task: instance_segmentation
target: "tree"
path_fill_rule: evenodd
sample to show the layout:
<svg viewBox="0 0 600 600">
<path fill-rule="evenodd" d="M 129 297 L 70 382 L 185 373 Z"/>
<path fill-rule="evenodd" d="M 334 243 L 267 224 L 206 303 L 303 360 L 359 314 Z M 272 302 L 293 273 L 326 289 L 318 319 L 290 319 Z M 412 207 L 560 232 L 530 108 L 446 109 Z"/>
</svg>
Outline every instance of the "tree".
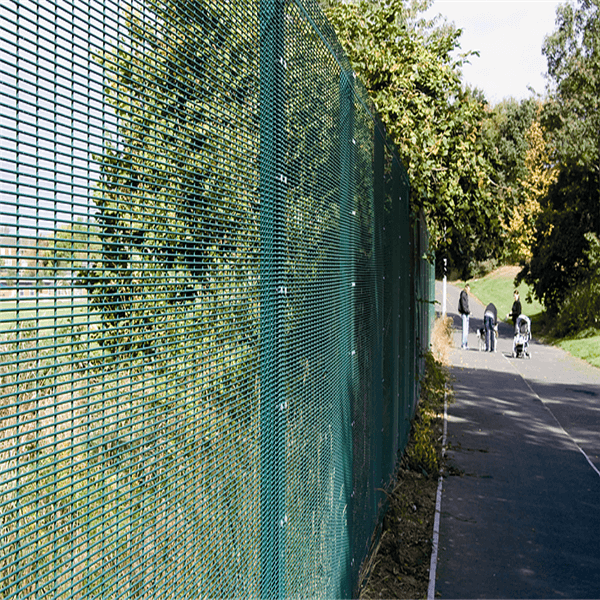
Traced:
<svg viewBox="0 0 600 600">
<path fill-rule="evenodd" d="M 98 248 L 99 241 L 96 235 L 96 226 L 78 220 L 55 231 L 52 236 L 45 240 L 44 248 L 40 255 L 42 269 L 38 269 L 38 277 L 42 277 L 68 281 L 65 285 L 72 286 L 72 278 L 82 270 L 87 268 L 90 262 L 95 258 Z"/>
<path fill-rule="evenodd" d="M 543 52 L 547 59 L 548 67 L 550 100 L 547 105 L 545 117 L 553 135 L 557 158 L 565 166 L 575 165 L 594 172 L 597 178 L 600 174 L 600 96 L 600 2 L 596 0 L 579 0 L 577 5 L 567 3 L 558 7 L 556 20 L 557 26 L 555 32 L 545 38 Z"/>
<path fill-rule="evenodd" d="M 508 231 L 512 238 L 511 248 L 514 258 L 520 261 L 526 261 L 531 259 L 538 219 L 542 211 L 541 200 L 547 197 L 550 187 L 556 180 L 557 174 L 556 166 L 550 163 L 550 149 L 546 133 L 537 117 L 531 124 L 526 136 L 528 147 L 525 154 L 525 165 L 526 171 L 525 178 L 519 181 L 524 191 L 522 201 L 514 207 L 512 218 Z M 538 103 L 538 116 L 543 106 Z"/>
<path fill-rule="evenodd" d="M 542 123 L 550 133 L 554 150 L 551 160 L 557 165 L 558 175 L 556 181 L 549 187 L 546 197 L 541 200 L 542 213 L 539 218 L 532 250 L 532 257 L 519 276 L 533 286 L 534 292 L 551 313 L 557 313 L 570 292 L 590 277 L 590 238 L 586 233 L 598 233 L 600 229 L 600 114 L 600 5 L 597 0 L 580 0 L 577 5 L 565 4 L 557 8 L 557 28 L 544 42 L 543 52 L 547 56 L 549 79 L 549 98 L 542 112 Z"/>
<path fill-rule="evenodd" d="M 541 101 L 532 98 L 518 101 L 511 98 L 502 101 L 490 110 L 484 123 L 484 131 L 488 152 L 493 169 L 492 184 L 497 206 L 504 209 L 500 216 L 504 237 L 503 258 L 515 264 L 531 256 L 531 247 L 537 216 L 541 210 L 539 200 L 546 193 L 554 171 L 550 166 L 548 142 L 546 133 L 540 123 Z"/>
<path fill-rule="evenodd" d="M 490 190 L 490 167 L 485 154 L 481 129 L 485 111 L 485 101 L 480 92 L 462 88 L 461 68 L 471 53 L 453 54 L 459 47 L 460 29 L 437 20 L 427 21 L 418 15 L 431 5 L 429 0 L 410 3 L 400 0 L 377 2 L 363 0 L 354 3 L 335 4 L 327 9 L 327 13 L 350 59 L 354 69 L 364 83 L 409 173 L 411 184 L 411 202 L 415 213 L 422 208 L 426 215 L 433 247 L 464 273 L 468 273 L 473 261 L 484 259 L 498 250 L 500 227 L 497 207 L 493 205 Z"/>
<path fill-rule="evenodd" d="M 91 446 L 103 468 L 103 482 L 119 480 L 119 493 L 104 482 L 104 498 L 113 493 L 113 506 L 105 509 L 105 526 L 116 530 L 114 556 L 131 556 L 132 547 L 166 557 L 184 531 L 192 527 L 202 535 L 204 559 L 214 567 L 195 581 L 194 596 L 257 596 L 256 578 L 242 558 L 256 551 L 260 531 L 242 515 L 242 509 L 260 501 L 251 482 L 260 460 L 257 430 L 259 305 L 258 114 L 258 30 L 240 23 L 257 18 L 245 0 L 231 0 L 225 5 L 214 0 L 168 0 L 124 6 L 114 23 L 119 29 L 119 41 L 108 37 L 97 59 L 104 71 L 104 102 L 107 130 L 112 124 L 112 139 L 105 138 L 104 152 L 96 157 L 101 175 L 94 195 L 98 245 L 94 264 L 81 271 L 98 327 L 83 342 L 93 349 L 87 354 L 102 382 L 102 436 L 91 436 L 90 444 L 115 439 L 114 450 Z M 133 568 L 134 596 L 150 594 L 144 568 Z M 229 474 L 215 483 L 214 461 L 225 461 Z M 247 527 L 235 544 L 230 543 L 232 521 Z M 239 436 L 222 457 L 216 449 L 230 436 Z M 188 505 L 183 495 L 191 493 L 203 498 L 202 506 Z M 166 527 L 167 515 L 173 515 L 173 523 Z M 210 520 L 203 513 L 211 505 Z M 173 555 L 171 570 L 180 558 Z M 181 480 L 192 486 L 183 491 Z"/>
<path fill-rule="evenodd" d="M 106 50 L 98 59 L 106 72 L 105 102 L 113 108 L 117 122 L 113 140 L 99 157 L 101 177 L 95 196 L 97 231 L 103 247 L 94 267 L 81 274 L 95 307 L 102 313 L 102 331 L 97 341 L 119 361 L 138 361 L 144 356 L 151 359 L 159 342 L 163 350 L 159 371 L 189 347 L 191 321 L 179 317 L 196 311 L 215 327 L 225 306 L 235 305 L 240 315 L 237 324 L 242 341 L 254 338 L 242 290 L 252 285 L 244 262 L 256 251 L 249 237 L 257 229 L 256 180 L 240 186 L 239 181 L 256 169 L 243 167 L 256 161 L 258 149 L 255 142 L 223 144 L 222 139 L 254 141 L 253 125 L 241 108 L 255 103 L 256 77 L 251 64 L 238 58 L 247 55 L 249 41 L 236 34 L 235 21 L 208 0 L 194 6 L 178 0 L 170 0 L 150 14 L 126 13 L 127 32 L 118 48 Z M 225 302 L 220 281 L 225 268 L 228 280 L 237 286 Z M 229 10 L 244 14 L 243 1 L 232 3 Z M 204 329 L 195 334 L 211 337 Z M 219 82 L 210 88 L 206 81 Z"/>
<path fill-rule="evenodd" d="M 585 254 L 589 249 L 589 239 L 584 235 L 592 230 L 588 209 L 589 193 L 593 188 L 595 181 L 593 174 L 582 168 L 559 169 L 556 182 L 550 186 L 547 196 L 543 199 L 542 210 L 538 217 L 536 231 L 532 248 L 532 257 L 518 276 L 532 286 L 535 295 L 552 315 L 557 313 L 563 301 L 572 289 L 589 276 L 589 264 Z"/>
</svg>

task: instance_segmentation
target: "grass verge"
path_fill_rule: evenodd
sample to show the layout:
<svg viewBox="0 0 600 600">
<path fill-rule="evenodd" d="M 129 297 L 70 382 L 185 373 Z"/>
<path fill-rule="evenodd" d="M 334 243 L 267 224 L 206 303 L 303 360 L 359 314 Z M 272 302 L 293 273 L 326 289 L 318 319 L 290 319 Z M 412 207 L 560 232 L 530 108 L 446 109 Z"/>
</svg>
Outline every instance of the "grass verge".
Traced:
<svg viewBox="0 0 600 600">
<path fill-rule="evenodd" d="M 548 333 L 552 324 L 548 322 L 547 316 L 543 311 L 543 306 L 537 301 L 530 303 L 525 300 L 530 288 L 522 282 L 519 288 L 524 313 L 532 319 L 532 330 L 535 337 L 548 343 L 553 344 L 596 367 L 600 367 L 600 331 L 596 329 L 587 330 L 575 336 L 563 339 L 550 337 Z M 518 267 L 502 267 L 480 279 L 470 281 L 471 293 L 484 304 L 492 302 L 497 306 L 499 318 L 505 317 L 512 305 L 513 280 L 519 269 Z"/>
<path fill-rule="evenodd" d="M 509 321 L 506 317 L 512 307 L 514 290 L 518 289 L 522 305 L 522 312 L 531 318 L 533 325 L 539 322 L 543 311 L 543 306 L 536 300 L 528 302 L 527 297 L 531 290 L 523 281 L 517 288 L 514 287 L 514 279 L 520 267 L 501 267 L 482 278 L 470 281 L 471 293 L 486 306 L 491 301 L 497 306 L 499 320 Z"/>
<path fill-rule="evenodd" d="M 557 345 L 574 356 L 582 359 L 596 367 L 600 368 L 600 331 L 597 335 L 585 336 L 579 336 L 575 338 L 562 340 L 556 342 Z"/>
</svg>

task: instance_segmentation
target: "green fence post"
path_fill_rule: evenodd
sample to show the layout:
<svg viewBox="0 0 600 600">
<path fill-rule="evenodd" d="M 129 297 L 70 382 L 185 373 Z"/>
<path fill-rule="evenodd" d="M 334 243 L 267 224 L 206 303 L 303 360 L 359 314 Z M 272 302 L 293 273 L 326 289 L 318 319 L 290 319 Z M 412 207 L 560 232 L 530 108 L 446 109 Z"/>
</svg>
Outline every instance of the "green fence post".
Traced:
<svg viewBox="0 0 600 600">
<path fill-rule="evenodd" d="M 418 301 L 419 293 L 419 261 L 418 257 L 419 253 L 419 234 L 417 218 L 411 215 L 411 224 L 410 228 L 411 236 L 411 244 L 410 248 L 411 258 L 411 313 L 410 317 L 411 335 L 410 339 L 411 347 L 411 373 L 412 395 L 410 419 L 415 416 L 419 398 L 419 386 L 418 377 L 419 373 L 418 362 L 419 346 L 418 342 L 419 330 L 419 305 Z"/>
<path fill-rule="evenodd" d="M 384 291 L 385 285 L 383 279 L 384 271 L 381 259 L 383 248 L 383 228 L 388 227 L 394 228 L 394 223 L 384 223 L 385 186 L 385 140 L 381 124 L 377 123 L 374 128 L 373 135 L 373 200 L 374 206 L 373 249 L 375 280 L 374 301 L 375 299 L 376 331 L 374 336 L 373 359 L 373 400 L 371 412 L 374 425 L 373 429 L 376 434 L 384 429 L 383 414 L 385 407 L 383 379 L 388 379 L 392 381 L 389 399 L 392 419 L 390 435 L 390 446 L 394 446 L 396 434 L 394 421 L 397 409 L 397 399 L 394 391 L 397 387 L 396 371 L 390 374 L 384 372 L 384 351 L 383 347 L 384 329 Z M 376 491 L 382 488 L 382 481 L 384 474 L 384 465 L 394 464 L 395 456 L 389 463 L 389 456 L 383 458 L 381 445 L 372 441 L 371 445 L 375 450 L 373 457 L 374 467 L 372 471 L 371 487 L 372 491 L 371 505 L 376 509 L 380 493 Z"/>
<path fill-rule="evenodd" d="M 284 126 L 284 81 L 283 0 L 261 0 L 260 7 L 260 167 L 260 271 L 261 329 L 260 336 L 261 420 L 261 597 L 285 598 L 284 564 L 285 552 L 285 528 L 287 521 L 285 510 L 285 413 L 286 407 L 283 363 L 284 351 L 282 340 L 285 284 L 284 280 L 283 259 L 284 228 L 283 223 L 286 176 L 284 166 L 285 151 Z"/>
<path fill-rule="evenodd" d="M 345 575 L 339 583 L 338 593 L 343 597 L 349 597 L 352 591 L 351 572 L 352 542 L 353 538 L 352 527 L 353 511 L 351 501 L 353 482 L 353 445 L 351 425 L 353 398 L 353 368 L 355 347 L 354 330 L 354 268 L 351 239 L 353 228 L 352 224 L 354 213 L 352 206 L 354 189 L 354 103 L 352 82 L 353 74 L 349 72 L 342 72 L 340 78 L 340 264 L 340 352 L 342 359 L 340 374 L 339 419 L 336 437 L 340 442 L 340 455 L 336 458 L 341 467 L 341 483 L 344 487 L 344 496 L 345 510 L 340 516 L 346 515 L 346 523 L 341 523 L 344 534 L 340 542 L 346 548 L 340 548 L 340 561 Z M 341 555 L 345 549 L 346 556 Z"/>
<path fill-rule="evenodd" d="M 399 351 L 398 356 L 394 356 L 398 371 L 399 383 L 399 395 L 402 403 L 401 414 L 400 444 L 403 448 L 407 441 L 410 428 L 410 410 L 412 398 L 411 377 L 411 338 L 413 333 L 410 324 L 411 306 L 410 269 L 410 239 L 409 188 L 407 179 L 398 161 L 394 159 L 392 167 L 393 180 L 394 220 L 398 229 L 397 234 L 399 246 L 397 250 L 398 264 L 393 276 L 399 281 Z"/>
<path fill-rule="evenodd" d="M 400 348 L 402 328 L 401 308 L 401 274 L 402 268 L 406 263 L 402 254 L 406 241 L 401 239 L 401 233 L 402 205 L 404 200 L 401 196 L 400 183 L 400 169 L 396 167 L 392 171 L 392 221 L 390 225 L 392 229 L 392 275 L 390 284 L 392 288 L 392 304 L 391 308 L 392 322 L 392 345 L 390 349 L 394 367 L 391 384 L 391 398 L 394 408 L 393 417 L 394 436 L 393 443 L 394 451 L 397 451 L 399 414 L 401 369 L 401 353 Z"/>
</svg>

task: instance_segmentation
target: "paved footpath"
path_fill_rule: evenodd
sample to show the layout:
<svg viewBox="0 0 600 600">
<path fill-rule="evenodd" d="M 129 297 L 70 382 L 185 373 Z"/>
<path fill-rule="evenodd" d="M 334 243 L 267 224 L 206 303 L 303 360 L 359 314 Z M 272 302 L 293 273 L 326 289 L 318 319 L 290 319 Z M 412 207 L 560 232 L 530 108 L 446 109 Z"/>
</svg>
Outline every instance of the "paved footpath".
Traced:
<svg viewBox="0 0 600 600">
<path fill-rule="evenodd" d="M 443 481 L 438 559 L 435 596 L 442 598 L 600 598 L 600 371 L 558 349 L 532 342 L 532 359 L 512 358 L 512 325 L 501 323 L 497 353 L 478 352 L 475 330 L 483 324 L 483 306 L 471 297 L 471 317 L 470 350 L 460 350 L 460 322 L 457 312 L 459 289 L 448 284 L 447 311 L 455 323 L 454 349 L 451 356 L 456 401 L 448 407 L 448 433 L 447 437 L 449 474 Z M 435 294 L 441 302 L 441 285 L 438 281 Z"/>
</svg>

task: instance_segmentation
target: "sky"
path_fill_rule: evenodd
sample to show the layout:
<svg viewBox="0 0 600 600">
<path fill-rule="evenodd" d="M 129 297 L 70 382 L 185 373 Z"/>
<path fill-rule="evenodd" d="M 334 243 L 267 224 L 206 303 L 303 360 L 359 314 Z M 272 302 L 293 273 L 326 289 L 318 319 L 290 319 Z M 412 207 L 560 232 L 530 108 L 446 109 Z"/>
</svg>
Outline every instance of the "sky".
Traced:
<svg viewBox="0 0 600 600">
<path fill-rule="evenodd" d="M 433 5 L 425 15 L 429 17 L 440 13 L 464 31 L 461 37 L 461 51 L 478 50 L 481 57 L 471 56 L 471 63 L 463 68 L 464 82 L 483 90 L 489 102 L 494 104 L 510 96 L 519 100 L 532 96 L 527 87 L 532 86 L 536 93 L 544 94 L 546 79 L 542 76 L 546 71 L 546 61 L 541 51 L 544 37 L 554 31 L 556 7 L 564 2 L 552 0 L 435 0 Z"/>
</svg>

